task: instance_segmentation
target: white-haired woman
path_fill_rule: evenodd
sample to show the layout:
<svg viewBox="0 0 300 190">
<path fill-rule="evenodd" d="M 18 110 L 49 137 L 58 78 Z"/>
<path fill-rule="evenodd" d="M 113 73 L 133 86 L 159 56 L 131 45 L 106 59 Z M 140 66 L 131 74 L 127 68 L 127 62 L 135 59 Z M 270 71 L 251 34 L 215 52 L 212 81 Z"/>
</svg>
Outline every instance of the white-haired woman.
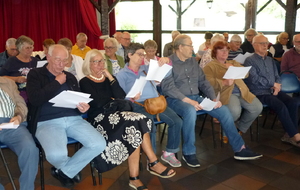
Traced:
<svg viewBox="0 0 300 190">
<path fill-rule="evenodd" d="M 106 68 L 106 62 L 101 52 L 97 50 L 91 50 L 86 55 L 83 66 L 83 72 L 87 76 L 80 80 L 80 86 L 82 91 L 90 94 L 93 99 L 89 104 L 90 108 L 88 112 L 88 119 L 91 123 L 105 138 L 107 142 L 107 146 L 103 153 L 95 158 L 96 167 L 100 173 L 111 169 L 119 165 L 128 158 L 130 178 L 129 186 L 135 189 L 147 189 L 139 179 L 139 169 L 140 149 L 141 147 L 148 158 L 150 163 L 158 163 L 148 168 L 151 173 L 163 178 L 168 178 L 174 176 L 176 172 L 158 162 L 157 158 L 153 151 L 151 146 L 149 132 L 151 129 L 152 124 L 151 120 L 142 114 L 126 111 L 117 111 L 110 113 L 104 113 L 104 106 L 112 100 L 112 98 L 119 99 L 124 99 L 126 94 L 120 86 L 116 78 L 114 78 Z"/>
<path fill-rule="evenodd" d="M 107 61 L 107 69 L 112 75 L 116 75 L 125 65 L 123 57 L 120 56 L 116 54 L 117 50 L 118 44 L 117 40 L 114 38 L 108 38 L 104 41 L 105 57 Z"/>
</svg>

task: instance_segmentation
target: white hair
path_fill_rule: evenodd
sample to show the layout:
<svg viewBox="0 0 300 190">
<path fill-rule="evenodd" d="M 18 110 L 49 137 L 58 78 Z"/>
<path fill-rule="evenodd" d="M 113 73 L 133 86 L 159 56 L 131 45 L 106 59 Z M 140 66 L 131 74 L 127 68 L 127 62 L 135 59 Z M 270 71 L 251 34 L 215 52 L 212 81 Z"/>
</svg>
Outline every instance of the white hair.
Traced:
<svg viewBox="0 0 300 190">
<path fill-rule="evenodd" d="M 215 33 L 213 37 L 211 39 L 211 45 L 213 45 L 218 41 L 224 41 L 225 39 L 223 35 L 218 33 Z"/>
<path fill-rule="evenodd" d="M 9 38 L 8 40 L 7 38 L 6 45 L 7 46 L 15 45 L 16 43 L 16 39 L 14 38 Z"/>
</svg>

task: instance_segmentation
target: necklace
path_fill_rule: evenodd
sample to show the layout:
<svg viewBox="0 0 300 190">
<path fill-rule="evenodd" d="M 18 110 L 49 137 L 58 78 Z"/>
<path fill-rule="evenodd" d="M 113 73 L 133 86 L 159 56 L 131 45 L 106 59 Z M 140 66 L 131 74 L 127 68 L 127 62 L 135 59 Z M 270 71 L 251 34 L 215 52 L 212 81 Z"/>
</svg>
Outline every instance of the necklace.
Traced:
<svg viewBox="0 0 300 190">
<path fill-rule="evenodd" d="M 99 78 L 95 77 L 91 75 L 88 75 L 93 79 L 99 81 L 101 81 L 104 77 L 103 73 L 102 76 Z"/>
</svg>

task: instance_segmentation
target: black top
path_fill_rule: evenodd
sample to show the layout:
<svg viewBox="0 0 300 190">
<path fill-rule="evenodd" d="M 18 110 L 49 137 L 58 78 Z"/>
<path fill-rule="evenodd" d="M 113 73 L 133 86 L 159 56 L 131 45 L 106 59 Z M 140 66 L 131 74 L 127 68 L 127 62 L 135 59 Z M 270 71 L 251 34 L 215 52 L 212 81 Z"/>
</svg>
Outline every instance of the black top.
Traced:
<svg viewBox="0 0 300 190">
<path fill-rule="evenodd" d="M 91 98 L 93 98 L 93 100 L 89 103 L 90 107 L 88 111 L 88 118 L 91 119 L 95 118 L 99 113 L 103 113 L 103 106 L 107 104 L 108 102 L 112 100 L 112 98 L 124 99 L 126 95 L 122 88 L 120 86 L 117 80 L 110 82 L 108 78 L 104 79 L 106 80 L 98 83 L 93 81 L 86 77 L 84 77 L 79 82 L 82 92 L 91 94 Z"/>
<path fill-rule="evenodd" d="M 251 43 L 246 39 L 245 40 L 243 43 L 240 47 L 243 51 L 243 54 L 247 53 L 245 52 L 253 53 L 254 51 L 254 49 Z"/>
</svg>

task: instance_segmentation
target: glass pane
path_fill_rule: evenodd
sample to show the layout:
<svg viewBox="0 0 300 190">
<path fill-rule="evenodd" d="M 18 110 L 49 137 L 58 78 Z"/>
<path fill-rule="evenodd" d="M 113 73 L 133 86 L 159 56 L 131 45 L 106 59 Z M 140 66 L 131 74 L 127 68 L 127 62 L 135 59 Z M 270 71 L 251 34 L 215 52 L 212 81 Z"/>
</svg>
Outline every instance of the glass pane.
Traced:
<svg viewBox="0 0 300 190">
<path fill-rule="evenodd" d="M 116 21 L 116 30 L 153 30 L 153 2 L 151 1 L 144 1 L 140 2 L 132 1 L 128 1 L 124 2 L 120 2 L 116 5 L 115 9 Z"/>
<path fill-rule="evenodd" d="M 296 22 L 296 26 L 295 30 L 296 32 L 300 32 L 300 22 L 299 24 L 300 20 L 300 9 L 298 9 L 297 12 Z"/>
<path fill-rule="evenodd" d="M 213 8 L 209 9 L 206 1 L 195 1 L 193 5 L 186 10 L 182 16 L 181 30 L 189 30 L 212 31 L 220 30 L 241 31 L 244 29 L 245 21 L 245 9 L 238 0 L 226 0 L 228 1 L 220 0 L 214 0 L 211 7 Z M 177 17 L 175 13 L 167 6 L 162 6 L 162 30 L 173 30 L 177 29 Z M 183 0 L 182 3 L 182 12 L 191 4 L 192 0 Z M 171 1 L 170 6 L 175 10 L 177 10 L 176 1 Z"/>
<path fill-rule="evenodd" d="M 275 1 L 273 1 L 265 7 L 258 15 L 257 13 L 256 22 L 256 27 L 257 31 L 284 31 L 285 27 L 285 10 Z M 257 10 L 258 10 L 268 2 L 268 0 L 260 0 L 259 2 L 258 0 Z"/>
<path fill-rule="evenodd" d="M 144 44 L 144 42 L 145 42 L 150 39 L 152 40 L 153 38 L 153 34 L 151 33 L 130 33 L 131 35 L 132 42 Z"/>
</svg>

